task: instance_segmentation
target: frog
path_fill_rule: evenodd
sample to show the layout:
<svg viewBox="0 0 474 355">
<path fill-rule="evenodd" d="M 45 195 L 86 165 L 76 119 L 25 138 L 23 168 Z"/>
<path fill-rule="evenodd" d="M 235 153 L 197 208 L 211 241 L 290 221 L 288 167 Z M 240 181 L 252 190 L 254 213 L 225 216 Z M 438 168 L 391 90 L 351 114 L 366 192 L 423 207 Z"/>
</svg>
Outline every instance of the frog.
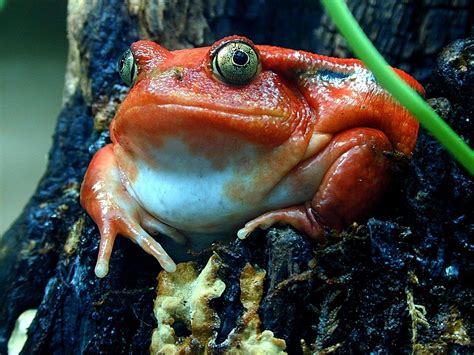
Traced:
<svg viewBox="0 0 474 355">
<path fill-rule="evenodd" d="M 415 147 L 419 125 L 416 119 L 381 86 L 371 71 L 360 60 L 328 57 L 304 51 L 267 45 L 256 45 L 246 37 L 234 35 L 219 40 L 210 46 L 169 51 L 153 41 L 141 40 L 133 43 L 120 59 L 118 69 L 123 80 L 130 88 L 110 124 L 110 142 L 95 153 L 87 169 L 80 191 L 80 203 L 98 227 L 100 238 L 95 274 L 101 279 L 108 274 L 111 255 L 117 234 L 129 238 L 157 260 L 165 272 L 175 272 L 176 263 L 162 245 L 168 238 L 176 245 L 198 250 L 220 239 L 237 237 L 244 239 L 258 229 L 266 229 L 275 224 L 288 224 L 318 243 L 324 243 L 330 231 L 339 231 L 353 223 L 363 221 L 379 204 L 392 181 L 393 153 L 410 157 Z M 422 96 L 425 90 L 414 78 L 400 69 L 391 69 Z"/>
</svg>

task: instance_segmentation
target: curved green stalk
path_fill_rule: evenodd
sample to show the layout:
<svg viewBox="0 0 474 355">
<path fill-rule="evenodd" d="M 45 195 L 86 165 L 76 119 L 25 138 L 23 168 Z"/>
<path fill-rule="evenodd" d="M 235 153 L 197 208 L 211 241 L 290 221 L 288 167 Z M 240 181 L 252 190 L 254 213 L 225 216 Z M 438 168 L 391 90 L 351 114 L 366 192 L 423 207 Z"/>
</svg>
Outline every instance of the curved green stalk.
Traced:
<svg viewBox="0 0 474 355">
<path fill-rule="evenodd" d="M 366 65 L 374 74 L 382 86 L 386 89 L 404 106 L 416 117 L 419 121 L 470 173 L 474 175 L 474 152 L 451 128 L 446 122 L 442 120 L 428 104 L 410 87 L 396 74 L 390 69 L 388 64 L 382 56 L 376 49 L 364 33 L 351 13 L 343 0 L 320 0 L 340 31 L 352 48 L 354 52 Z"/>
</svg>

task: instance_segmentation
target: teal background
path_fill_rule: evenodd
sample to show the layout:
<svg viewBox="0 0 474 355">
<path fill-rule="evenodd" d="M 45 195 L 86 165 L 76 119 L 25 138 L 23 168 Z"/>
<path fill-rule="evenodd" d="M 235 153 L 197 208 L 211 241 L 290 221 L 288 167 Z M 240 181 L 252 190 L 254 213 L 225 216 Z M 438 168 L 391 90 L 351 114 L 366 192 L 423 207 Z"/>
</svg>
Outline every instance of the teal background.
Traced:
<svg viewBox="0 0 474 355">
<path fill-rule="evenodd" d="M 67 0 L 7 0 L 0 12 L 0 235 L 4 232 L 19 214 L 33 192 L 46 167 L 47 157 L 55 124 L 61 105 L 67 54 L 66 21 Z"/>
</svg>

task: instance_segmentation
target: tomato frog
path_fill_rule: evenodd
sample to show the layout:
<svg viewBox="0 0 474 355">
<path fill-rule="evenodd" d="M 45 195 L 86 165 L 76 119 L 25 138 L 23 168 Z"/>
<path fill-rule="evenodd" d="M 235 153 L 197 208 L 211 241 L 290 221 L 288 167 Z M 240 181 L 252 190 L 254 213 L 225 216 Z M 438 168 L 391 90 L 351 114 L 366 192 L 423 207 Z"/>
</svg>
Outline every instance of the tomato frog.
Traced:
<svg viewBox="0 0 474 355">
<path fill-rule="evenodd" d="M 217 239 L 237 235 L 242 239 L 258 228 L 265 229 L 276 223 L 288 224 L 317 241 L 323 242 L 326 229 L 338 229 L 367 217 L 390 183 L 390 160 L 385 153 L 392 152 L 409 156 L 414 148 L 418 130 L 418 122 L 382 88 L 373 75 L 359 60 L 331 58 L 302 51 L 264 45 L 255 45 L 246 37 L 232 36 L 220 40 L 208 47 L 170 51 L 153 42 L 143 40 L 133 43 L 121 58 L 118 69 L 122 78 L 131 88 L 110 125 L 111 142 L 96 153 L 87 170 L 81 190 L 81 203 L 98 226 L 101 237 L 95 273 L 99 277 L 107 276 L 112 249 L 117 233 L 130 238 L 155 258 L 166 271 L 173 272 L 177 266 L 154 236 L 163 235 L 192 248 L 200 248 Z M 422 95 L 424 90 L 417 81 L 401 70 L 392 69 Z"/>
</svg>

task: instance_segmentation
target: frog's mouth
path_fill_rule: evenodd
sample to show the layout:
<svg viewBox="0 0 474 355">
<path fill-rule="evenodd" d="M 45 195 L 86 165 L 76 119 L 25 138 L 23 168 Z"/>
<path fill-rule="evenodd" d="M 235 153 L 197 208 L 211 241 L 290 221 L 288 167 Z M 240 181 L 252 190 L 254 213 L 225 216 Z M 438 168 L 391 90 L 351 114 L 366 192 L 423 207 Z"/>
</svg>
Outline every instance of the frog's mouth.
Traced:
<svg viewBox="0 0 474 355">
<path fill-rule="evenodd" d="M 304 135 L 309 131 L 307 120 L 302 120 L 302 115 L 297 114 L 284 115 L 284 113 L 273 110 L 267 111 L 262 109 L 256 110 L 249 110 L 234 108 L 226 108 L 204 107 L 200 105 L 196 105 L 169 103 L 157 104 L 154 103 L 130 107 L 125 110 L 119 110 L 115 119 L 115 130 L 129 133 L 138 131 L 145 135 L 150 134 L 164 136 L 175 136 L 179 134 L 189 134 L 209 136 L 214 133 L 224 137 L 237 137 L 244 140 L 267 146 L 276 146 L 293 137 Z"/>
</svg>

